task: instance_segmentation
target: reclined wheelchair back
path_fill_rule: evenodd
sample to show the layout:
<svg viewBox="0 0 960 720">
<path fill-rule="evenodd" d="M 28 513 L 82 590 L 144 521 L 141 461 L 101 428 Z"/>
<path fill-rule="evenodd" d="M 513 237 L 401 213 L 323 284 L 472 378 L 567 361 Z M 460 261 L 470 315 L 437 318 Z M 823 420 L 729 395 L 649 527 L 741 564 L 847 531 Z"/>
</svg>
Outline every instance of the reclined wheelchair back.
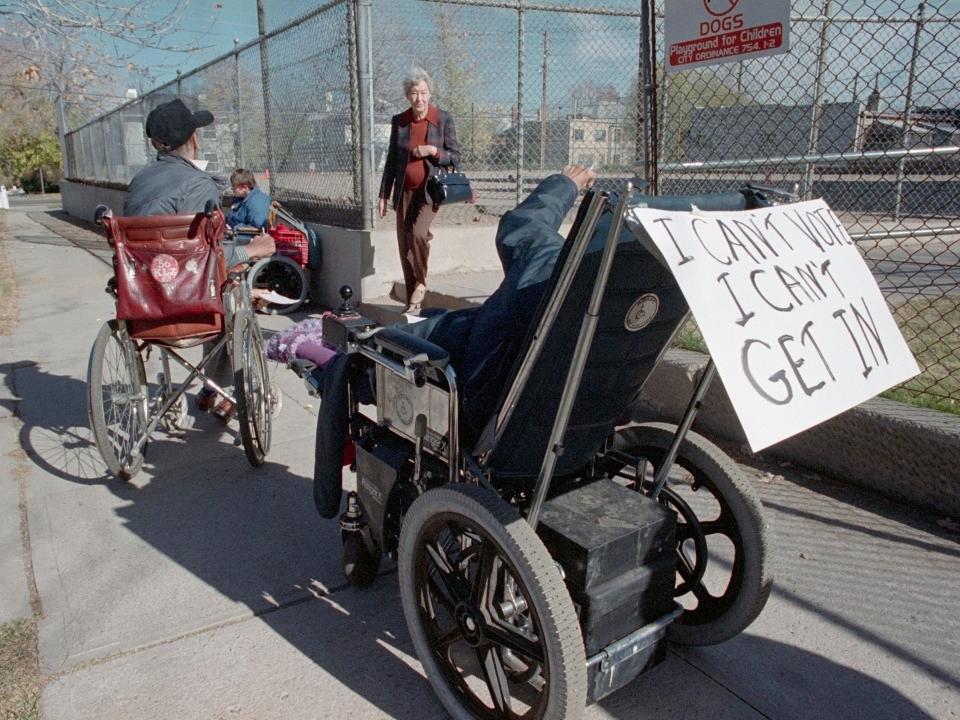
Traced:
<svg viewBox="0 0 960 720">
<path fill-rule="evenodd" d="M 357 586 L 373 581 L 383 551 L 397 558 L 404 613 L 418 654 L 440 699 L 455 717 L 577 717 L 586 699 L 599 700 L 663 658 L 666 638 L 689 644 L 720 642 L 740 632 L 760 613 L 770 588 L 765 529 L 758 501 L 719 448 L 688 430 L 698 403 L 694 402 L 679 428 L 657 422 L 619 429 L 648 376 L 689 313 L 681 292 L 652 244 L 623 229 L 623 213 L 628 206 L 737 210 L 765 202 L 756 190 L 687 198 L 651 198 L 629 193 L 619 199 L 588 193 L 560 255 L 496 411 L 482 423 L 479 438 L 463 437 L 458 419 L 472 409 L 459 401 L 456 373 L 445 350 L 397 328 L 376 328 L 355 314 L 329 318 L 323 334 L 356 361 L 350 384 L 349 430 L 356 447 L 357 487 L 342 518 L 345 575 Z M 718 595 L 706 588 L 705 574 L 728 570 Z M 362 399 L 372 399 L 378 408 L 376 422 L 359 411 Z M 710 544 L 713 536 L 723 537 L 728 556 L 718 558 Z"/>
</svg>

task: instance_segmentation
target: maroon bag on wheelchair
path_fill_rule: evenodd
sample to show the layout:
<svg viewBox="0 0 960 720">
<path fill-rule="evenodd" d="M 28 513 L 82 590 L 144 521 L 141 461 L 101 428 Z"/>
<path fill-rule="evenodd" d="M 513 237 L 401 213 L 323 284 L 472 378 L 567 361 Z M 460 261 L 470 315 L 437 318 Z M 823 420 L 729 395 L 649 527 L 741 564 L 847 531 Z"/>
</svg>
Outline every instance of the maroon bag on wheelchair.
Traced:
<svg viewBox="0 0 960 720">
<path fill-rule="evenodd" d="M 222 248 L 224 217 L 219 210 L 208 216 L 202 213 L 190 215 L 128 217 L 104 217 L 103 221 L 109 242 L 114 249 L 114 266 L 117 296 L 117 319 L 126 321 L 132 338 L 163 341 L 192 339 L 220 333 L 223 327 L 223 308 L 221 293 L 226 277 Z"/>
</svg>

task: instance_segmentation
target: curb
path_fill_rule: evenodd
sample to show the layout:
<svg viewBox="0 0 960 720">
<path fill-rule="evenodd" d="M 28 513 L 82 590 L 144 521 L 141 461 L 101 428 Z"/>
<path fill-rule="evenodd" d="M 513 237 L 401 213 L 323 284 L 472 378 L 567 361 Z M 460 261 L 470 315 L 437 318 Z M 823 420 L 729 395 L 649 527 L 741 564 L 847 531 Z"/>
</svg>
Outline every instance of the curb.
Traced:
<svg viewBox="0 0 960 720">
<path fill-rule="evenodd" d="M 875 398 L 805 431 L 763 450 L 761 454 L 778 457 L 874 491 L 887 497 L 955 518 L 960 517 L 960 416 L 913 406 L 891 400 Z M 633 419 L 648 419 L 647 414 L 653 410 L 659 417 L 679 422 L 707 360 L 707 355 L 690 351 L 670 349 L 644 385 Z M 702 434 L 746 444 L 746 438 L 718 375 L 707 394 L 693 427 Z"/>
</svg>

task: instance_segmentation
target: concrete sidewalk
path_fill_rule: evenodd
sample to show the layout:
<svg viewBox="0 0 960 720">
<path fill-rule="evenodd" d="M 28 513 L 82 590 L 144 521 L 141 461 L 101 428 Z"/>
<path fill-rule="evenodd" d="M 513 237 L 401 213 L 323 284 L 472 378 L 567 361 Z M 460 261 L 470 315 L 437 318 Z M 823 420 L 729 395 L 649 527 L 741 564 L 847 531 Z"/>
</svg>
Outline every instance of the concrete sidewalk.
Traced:
<svg viewBox="0 0 960 720">
<path fill-rule="evenodd" d="M 10 239 L 3 246 L 19 287 L 19 322 L 0 350 L 3 379 L 0 421 L 0 561 L 4 572 L 0 602 L 7 618 L 29 611 L 21 549 L 13 484 L 24 488 L 33 572 L 42 608 L 39 651 L 46 683 L 42 703 L 46 720 L 269 718 L 444 718 L 416 659 L 404 624 L 392 566 L 366 591 L 348 588 L 340 575 L 340 544 L 336 522 L 320 521 L 313 509 L 311 491 L 316 404 L 293 373 L 273 368 L 285 401 L 266 466 L 253 471 L 234 442 L 235 425 L 226 431 L 209 416 L 195 416 L 184 440 L 156 435 L 143 472 L 129 485 L 108 479 L 86 426 L 85 390 L 87 354 L 100 324 L 113 313 L 110 299 L 101 291 L 110 272 L 97 237 L 31 207 L 41 224 L 18 208 L 1 215 Z M 960 621 L 956 611 L 960 585 L 960 534 L 944 518 L 899 507 L 873 495 L 788 466 L 752 462 L 743 468 L 766 505 L 776 536 L 774 593 L 759 620 L 741 636 L 718 647 L 671 651 L 667 662 L 587 712 L 589 718 L 960 718 Z M 284 327 L 290 318 L 262 318 L 268 330 Z M 87 249 L 82 249 L 46 227 L 57 228 Z"/>
</svg>

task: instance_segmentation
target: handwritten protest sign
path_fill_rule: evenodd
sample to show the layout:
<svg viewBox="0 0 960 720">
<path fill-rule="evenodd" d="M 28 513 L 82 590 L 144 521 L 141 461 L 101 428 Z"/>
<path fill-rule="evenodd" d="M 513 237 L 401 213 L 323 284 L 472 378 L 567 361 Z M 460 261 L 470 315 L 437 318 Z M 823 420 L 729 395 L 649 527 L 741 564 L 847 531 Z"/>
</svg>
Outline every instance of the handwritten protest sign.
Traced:
<svg viewBox="0 0 960 720">
<path fill-rule="evenodd" d="M 822 200 L 737 212 L 673 212 L 635 207 L 627 211 L 626 224 L 640 237 L 644 229 L 669 265 L 692 310 L 752 448 L 759 450 L 830 418 L 915 375 L 919 370 L 870 272 L 842 224 Z"/>
</svg>

